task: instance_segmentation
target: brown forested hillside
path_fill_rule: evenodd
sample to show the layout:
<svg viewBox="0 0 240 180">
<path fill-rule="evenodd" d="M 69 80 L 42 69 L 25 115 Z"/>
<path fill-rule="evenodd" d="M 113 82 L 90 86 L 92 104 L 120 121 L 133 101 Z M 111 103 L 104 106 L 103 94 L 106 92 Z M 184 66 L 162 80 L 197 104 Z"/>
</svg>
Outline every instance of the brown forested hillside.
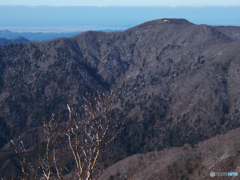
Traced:
<svg viewBox="0 0 240 180">
<path fill-rule="evenodd" d="M 0 47 L 0 146 L 2 153 L 0 158 L 1 172 L 8 172 L 11 162 L 7 160 L 10 156 L 5 152 L 9 147 L 9 141 L 20 136 L 31 146 L 34 142 L 29 135 L 32 129 L 41 125 L 42 119 L 50 117 L 51 113 L 60 112 L 65 119 L 66 109 L 66 104 L 73 106 L 80 112 L 83 101 L 83 96 L 97 90 L 114 89 L 116 94 L 116 107 L 119 113 L 123 112 L 128 115 L 125 128 L 111 146 L 111 155 L 120 159 L 138 153 L 160 150 L 166 147 L 181 146 L 187 143 L 192 145 L 219 134 L 225 133 L 240 126 L 239 115 L 240 74 L 239 37 L 240 30 L 236 27 L 222 27 L 202 25 L 196 25 L 183 19 L 162 19 L 144 23 L 121 32 L 113 32 L 109 33 L 89 31 L 70 38 L 61 38 L 50 41 L 40 42 L 31 42 L 24 44 L 12 44 Z"/>
</svg>

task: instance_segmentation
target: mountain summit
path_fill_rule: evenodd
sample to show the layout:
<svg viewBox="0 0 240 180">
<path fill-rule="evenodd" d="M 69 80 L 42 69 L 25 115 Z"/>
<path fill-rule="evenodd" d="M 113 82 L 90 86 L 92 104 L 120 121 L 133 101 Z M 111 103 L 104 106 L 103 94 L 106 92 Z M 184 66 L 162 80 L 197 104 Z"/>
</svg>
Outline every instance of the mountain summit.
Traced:
<svg viewBox="0 0 240 180">
<path fill-rule="evenodd" d="M 170 24 L 185 26 L 187 26 L 194 25 L 194 24 L 185 19 L 179 19 L 169 18 L 165 18 L 163 19 L 159 19 L 147 22 L 144 23 L 137 26 L 135 27 L 141 27 L 154 25 L 167 24 L 167 23 Z"/>
</svg>

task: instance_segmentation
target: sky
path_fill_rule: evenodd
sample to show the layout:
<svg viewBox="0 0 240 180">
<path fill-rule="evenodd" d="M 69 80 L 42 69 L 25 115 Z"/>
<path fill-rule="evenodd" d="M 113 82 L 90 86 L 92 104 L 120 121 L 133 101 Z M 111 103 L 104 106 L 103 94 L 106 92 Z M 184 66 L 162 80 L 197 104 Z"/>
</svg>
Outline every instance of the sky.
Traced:
<svg viewBox="0 0 240 180">
<path fill-rule="evenodd" d="M 238 0 L 120 0 L 68 0 L 0 0 L 0 5 L 46 5 L 53 6 L 62 5 L 66 6 L 67 5 L 71 6 L 78 5 L 85 5 L 104 6 L 240 6 L 240 1 Z"/>
<path fill-rule="evenodd" d="M 123 0 L 119 1 L 115 0 L 53 0 L 0 0 L 0 30 L 8 30 L 16 32 L 58 32 L 81 31 L 90 30 L 113 29 L 126 29 L 145 22 L 157 19 L 166 18 L 184 18 L 195 24 L 222 25 L 229 25 L 240 26 L 240 0 Z"/>
</svg>

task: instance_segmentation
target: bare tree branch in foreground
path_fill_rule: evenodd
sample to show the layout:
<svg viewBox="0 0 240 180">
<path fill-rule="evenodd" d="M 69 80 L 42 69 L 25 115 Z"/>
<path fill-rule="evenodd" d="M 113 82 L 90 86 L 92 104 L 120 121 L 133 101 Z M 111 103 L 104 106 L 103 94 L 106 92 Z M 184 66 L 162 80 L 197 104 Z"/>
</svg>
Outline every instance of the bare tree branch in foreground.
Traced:
<svg viewBox="0 0 240 180">
<path fill-rule="evenodd" d="M 40 169 L 40 177 L 41 177 L 47 180 L 54 179 L 64 179 L 63 171 L 69 170 L 65 166 L 71 158 L 75 165 L 75 170 L 71 172 L 72 176 L 71 179 L 85 180 L 98 179 L 104 170 L 100 168 L 98 161 L 99 157 L 103 152 L 108 144 L 114 139 L 123 128 L 125 120 L 118 122 L 115 119 L 113 123 L 113 114 L 115 109 L 113 103 L 114 96 L 112 92 L 101 94 L 97 92 L 89 101 L 84 98 L 85 103 L 82 107 L 83 111 L 80 118 L 77 118 L 77 113 L 73 112 L 69 105 L 67 105 L 69 115 L 67 125 L 56 123 L 54 113 L 49 122 L 44 122 L 42 128 L 43 138 L 39 138 L 38 149 L 38 158 L 36 163 L 34 160 L 34 165 L 30 166 L 26 164 L 25 160 L 29 153 L 24 148 L 23 143 L 16 146 L 14 142 L 12 141 L 15 147 L 15 151 L 19 156 L 19 160 L 22 170 L 23 177 L 19 178 L 26 180 L 39 178 L 37 170 Z M 114 122 L 115 132 L 112 132 L 111 128 Z"/>
<path fill-rule="evenodd" d="M 69 119 L 67 129 L 68 142 L 76 163 L 78 175 L 79 180 L 85 179 L 86 180 L 92 179 L 93 173 L 98 164 L 98 159 L 100 155 L 108 144 L 114 139 L 123 128 L 124 122 L 121 123 L 118 127 L 116 132 L 109 137 L 106 136 L 109 130 L 112 119 L 113 118 L 111 114 L 113 112 L 114 108 L 112 101 L 113 97 L 112 94 L 107 94 L 107 95 L 103 93 L 101 97 L 98 93 L 90 102 L 85 99 L 86 102 L 84 106 L 83 105 L 85 119 L 83 123 L 78 125 L 70 115 Z M 102 171 L 100 171 L 96 178 L 97 178 L 101 175 Z M 71 114 L 71 110 L 68 105 L 69 114 Z"/>
</svg>

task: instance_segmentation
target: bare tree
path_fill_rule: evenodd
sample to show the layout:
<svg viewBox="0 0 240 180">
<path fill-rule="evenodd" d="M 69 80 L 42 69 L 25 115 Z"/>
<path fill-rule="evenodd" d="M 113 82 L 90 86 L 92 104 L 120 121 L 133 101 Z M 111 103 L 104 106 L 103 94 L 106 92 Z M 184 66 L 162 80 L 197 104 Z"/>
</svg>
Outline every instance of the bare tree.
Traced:
<svg viewBox="0 0 240 180">
<path fill-rule="evenodd" d="M 65 132 L 65 130 L 60 123 L 56 122 L 55 118 L 53 113 L 52 116 L 49 122 L 44 122 L 42 127 L 44 142 L 46 143 L 45 144 L 44 148 L 41 144 L 41 138 L 39 138 L 38 147 L 38 159 L 37 163 L 38 167 L 42 170 L 42 174 L 45 179 L 50 180 L 51 177 L 54 177 L 58 179 L 63 179 L 63 177 L 62 173 L 70 157 L 69 153 L 68 152 L 68 148 L 65 141 L 63 141 L 62 137 Z"/>
<path fill-rule="evenodd" d="M 97 91 L 92 98 L 84 99 L 85 103 L 82 107 L 82 112 L 80 116 L 67 105 L 69 115 L 67 124 L 56 122 L 54 114 L 53 114 L 49 122 L 44 121 L 42 128 L 42 133 L 43 139 L 39 138 L 38 149 L 38 158 L 36 163 L 34 160 L 34 166 L 26 166 L 26 156 L 28 156 L 28 152 L 24 148 L 23 143 L 21 143 L 17 146 L 13 143 L 16 151 L 19 155 L 19 160 L 22 170 L 23 175 L 22 179 L 36 179 L 37 175 L 37 169 L 41 169 L 41 177 L 47 180 L 54 179 L 64 179 L 63 171 L 67 170 L 66 165 L 71 158 L 75 165 L 75 170 L 71 171 L 72 177 L 71 179 L 85 180 L 98 179 L 104 170 L 100 168 L 100 164 L 98 162 L 99 157 L 103 152 L 107 146 L 118 134 L 123 128 L 125 120 L 118 121 L 113 120 L 113 116 L 115 108 L 113 103 L 114 95 L 111 90 L 111 92 L 99 94 Z M 110 130 L 111 128 L 115 131 Z"/>
<path fill-rule="evenodd" d="M 18 177 L 18 178 L 23 180 L 44 178 L 44 179 L 49 180 L 53 177 L 57 177 L 57 179 L 63 179 L 62 172 L 66 164 L 70 157 L 69 153 L 67 153 L 67 148 L 66 144 L 62 140 L 62 134 L 64 134 L 64 130 L 62 128 L 61 124 L 55 122 L 55 118 L 53 113 L 51 118 L 48 122 L 44 121 L 41 128 L 42 132 L 39 132 L 38 137 L 38 144 L 33 148 L 37 149 L 37 158 L 34 158 L 33 155 L 34 150 L 30 149 L 26 149 L 22 140 L 19 141 L 18 146 L 11 140 L 12 143 L 15 147 L 15 151 L 18 155 L 18 160 L 20 164 L 23 175 Z M 65 158 L 59 158 L 65 155 Z M 40 170 L 40 174 L 37 172 Z"/>
<path fill-rule="evenodd" d="M 70 115 L 68 123 L 67 133 L 69 145 L 75 160 L 77 168 L 78 179 L 80 180 L 84 179 L 87 180 L 92 179 L 92 176 L 98 164 L 98 159 L 100 155 L 104 150 L 106 146 L 113 140 L 122 129 L 124 124 L 124 121 L 117 125 L 115 121 L 115 125 L 117 128 L 116 132 L 110 136 L 106 135 L 109 131 L 110 125 L 113 119 L 112 115 L 114 108 L 112 100 L 114 99 L 112 94 L 103 94 L 100 96 L 97 92 L 97 95 L 93 97 L 92 101 L 88 101 L 85 99 L 85 103 L 83 107 L 84 111 L 85 120 L 79 124 L 71 117 L 72 112 L 69 106 L 68 107 L 69 113 Z M 96 176 L 96 180 L 100 176 L 103 171 L 101 169 Z"/>
<path fill-rule="evenodd" d="M 15 151 L 18 155 L 18 160 L 20 164 L 22 173 L 23 174 L 21 178 L 20 175 L 18 178 L 22 180 L 26 180 L 31 178 L 29 177 L 32 177 L 33 171 L 34 170 L 31 163 L 27 163 L 26 157 L 28 157 L 28 152 L 25 148 L 22 139 L 18 144 L 17 146 L 11 139 L 11 142 L 14 146 L 15 147 Z M 36 179 L 35 177 L 31 179 Z"/>
</svg>

